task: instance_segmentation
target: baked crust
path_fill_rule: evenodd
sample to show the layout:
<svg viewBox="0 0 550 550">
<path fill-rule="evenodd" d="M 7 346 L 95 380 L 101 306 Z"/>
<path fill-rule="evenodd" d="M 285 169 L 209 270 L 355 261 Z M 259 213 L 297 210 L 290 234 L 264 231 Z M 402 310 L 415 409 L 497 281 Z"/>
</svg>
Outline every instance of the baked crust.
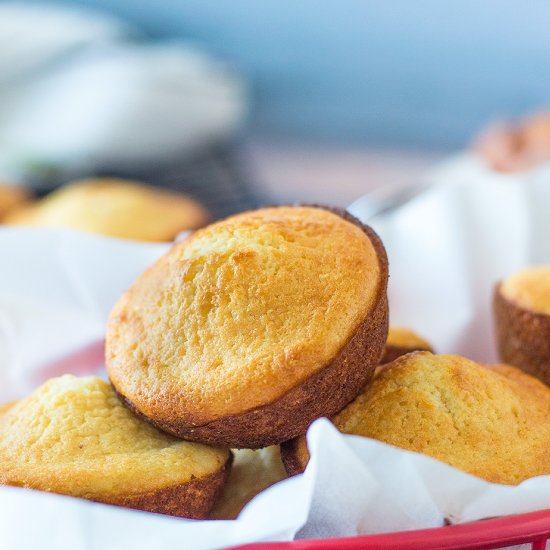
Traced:
<svg viewBox="0 0 550 550">
<path fill-rule="evenodd" d="M 110 495 L 103 497 L 88 498 L 95 502 L 155 513 L 163 514 L 190 519 L 208 519 L 215 504 L 230 474 L 232 462 L 232 455 L 230 455 L 225 465 L 220 470 L 202 478 L 194 479 L 188 482 L 151 491 L 140 493 L 124 495 Z M 0 484 L 16 486 L 45 491 L 45 489 L 28 484 L 17 484 L 9 483 L 0 469 Z"/>
<path fill-rule="evenodd" d="M 207 518 L 230 472 L 233 456 L 227 449 L 214 449 L 172 438 L 138 419 L 120 403 L 110 385 L 98 378 L 78 378 L 68 375 L 49 381 L 29 396 L 17 402 L 0 406 L 0 484 L 22 487 L 81 498 L 125 507 L 195 519 Z"/>
<path fill-rule="evenodd" d="M 283 464 L 288 475 L 292 476 L 300 474 L 304 472 L 310 459 L 309 449 L 308 451 L 306 436 L 302 435 L 291 440 L 284 442 L 280 445 L 281 449 L 281 456 Z"/>
<path fill-rule="evenodd" d="M 502 291 L 502 282 L 495 287 L 493 302 L 494 318 L 499 356 L 503 362 L 513 365 L 538 378 L 550 386 L 550 315 L 533 311 L 506 297 Z"/>
<path fill-rule="evenodd" d="M 380 361 L 381 365 L 389 363 L 401 356 L 414 351 L 428 351 L 434 353 L 434 350 L 430 343 L 411 330 L 402 327 L 390 326 L 387 341 L 385 347 L 384 354 Z"/>
<path fill-rule="evenodd" d="M 369 240 L 375 252 L 379 267 L 378 284 L 368 313 L 345 344 L 329 363 L 276 399 L 256 407 L 234 414 L 222 416 L 207 422 L 193 422 L 174 414 L 172 419 L 149 416 L 141 411 L 130 397 L 117 390 L 121 398 L 129 408 L 161 430 L 188 440 L 234 448 L 261 448 L 293 438 L 305 432 L 312 421 L 321 416 L 332 416 L 350 402 L 372 378 L 383 351 L 387 335 L 388 325 L 387 283 L 388 275 L 388 261 L 382 242 L 373 230 L 342 209 L 313 205 L 299 205 L 327 210 L 358 227 Z M 109 355 L 107 355 L 108 371 L 114 386 L 118 385 L 109 368 Z"/>
<path fill-rule="evenodd" d="M 550 427 L 547 420 L 550 410 L 550 387 L 514 366 L 477 364 L 462 357 L 449 355 L 434 356 L 426 352 L 413 352 L 382 368 L 373 383 L 349 405 L 332 419 L 336 427 L 344 433 L 370 437 L 401 448 L 426 454 L 472 474 L 492 482 L 514 485 L 526 479 L 550 473 L 550 458 L 547 451 L 550 440 Z M 281 445 L 282 459 L 289 476 L 303 472 L 309 460 L 306 437 L 302 436 Z"/>
<path fill-rule="evenodd" d="M 213 508 L 229 476 L 232 462 L 231 454 L 226 463 L 222 469 L 208 476 L 190 481 L 186 483 L 140 494 L 122 496 L 96 501 L 128 508 L 192 519 L 208 519 Z"/>
<path fill-rule="evenodd" d="M 390 345 L 386 344 L 383 355 L 380 361 L 380 365 L 384 365 L 390 363 L 399 357 L 411 352 L 416 351 L 431 351 L 431 349 L 419 348 L 416 347 L 411 349 L 404 347 Z"/>
</svg>

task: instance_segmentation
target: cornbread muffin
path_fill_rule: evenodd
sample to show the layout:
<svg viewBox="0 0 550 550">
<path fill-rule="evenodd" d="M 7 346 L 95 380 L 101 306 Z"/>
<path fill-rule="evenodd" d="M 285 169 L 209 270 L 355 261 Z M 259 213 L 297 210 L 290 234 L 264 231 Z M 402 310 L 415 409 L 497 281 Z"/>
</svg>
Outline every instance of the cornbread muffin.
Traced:
<svg viewBox="0 0 550 550">
<path fill-rule="evenodd" d="M 550 112 L 541 112 L 529 117 L 524 120 L 514 124 L 501 124 L 493 126 L 483 133 L 481 137 L 476 140 L 475 149 L 488 165 L 495 170 L 501 172 L 518 172 L 527 170 L 550 160 Z"/>
<path fill-rule="evenodd" d="M 398 359 L 381 370 L 370 386 L 332 420 L 341 432 L 373 438 L 401 448 L 426 454 L 467 472 L 492 482 L 514 485 L 528 478 L 550 473 L 550 422 L 550 388 L 516 368 L 504 365 L 484 366 L 455 355 L 433 355 L 428 352 L 414 352 Z M 290 475 L 303 471 L 309 458 L 304 436 L 283 445 L 283 460 Z"/>
<path fill-rule="evenodd" d="M 413 351 L 429 351 L 433 353 L 433 349 L 430 343 L 420 336 L 411 330 L 407 328 L 396 326 L 390 326 L 389 329 L 384 354 L 380 362 L 382 365 L 393 361 L 397 358 Z"/>
<path fill-rule="evenodd" d="M 543 266 L 527 269 L 508 278 L 497 285 L 494 295 L 494 313 L 496 332 L 500 357 L 502 361 L 516 366 L 537 377 L 546 383 L 550 385 L 550 266 Z"/>
<path fill-rule="evenodd" d="M 50 380 L 26 398 L 5 409 L 0 415 L 0 483 L 80 497 L 100 502 L 177 516 L 195 518 L 206 518 L 229 473 L 231 458 L 229 451 L 178 440 L 158 430 L 137 418 L 121 404 L 111 386 L 96 377 L 81 378 L 67 375 Z"/>
<path fill-rule="evenodd" d="M 106 178 L 78 181 L 55 191 L 43 199 L 24 208 L 18 209 L 5 218 L 5 222 L 11 224 L 57 227 L 66 227 L 115 237 L 147 241 L 172 241 L 179 232 L 199 227 L 205 224 L 208 216 L 202 206 L 189 197 L 170 191 L 153 188 L 137 182 Z"/>
<path fill-rule="evenodd" d="M 30 200 L 31 194 L 26 188 L 20 185 L 10 184 L 0 181 L 0 221 L 3 221 L 3 219 L 7 214 L 15 209 L 19 208 Z"/>
<path fill-rule="evenodd" d="M 246 504 L 262 491 L 287 477 L 281 458 L 279 446 L 272 446 L 258 450 L 244 449 L 233 451 L 234 457 L 230 476 L 217 501 L 211 515 L 212 519 L 233 519 L 237 517 Z"/>
<path fill-rule="evenodd" d="M 334 414 L 351 401 L 371 378 L 383 351 L 387 333 L 387 259 L 383 245 L 374 232 L 344 211 L 308 206 L 283 206 L 247 212 L 212 225 L 178 243 L 143 274 L 117 303 L 110 317 L 106 340 L 106 364 L 111 381 L 128 405 L 161 429 L 185 439 L 235 448 L 261 448 L 300 435 L 316 417 Z"/>
</svg>

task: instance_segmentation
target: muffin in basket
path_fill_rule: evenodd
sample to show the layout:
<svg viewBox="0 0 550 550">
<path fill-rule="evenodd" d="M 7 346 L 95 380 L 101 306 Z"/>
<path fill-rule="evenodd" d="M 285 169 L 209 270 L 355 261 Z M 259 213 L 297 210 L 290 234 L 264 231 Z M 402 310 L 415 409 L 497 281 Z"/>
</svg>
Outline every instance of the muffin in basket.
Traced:
<svg viewBox="0 0 550 550">
<path fill-rule="evenodd" d="M 550 422 L 550 389 L 538 380 L 513 367 L 502 365 L 481 365 L 459 356 L 451 355 L 433 355 L 428 352 L 415 352 L 399 358 L 382 369 L 371 385 L 349 405 L 333 418 L 334 425 L 344 433 L 365 436 L 408 450 L 426 454 L 467 472 L 492 482 L 513 485 L 532 477 L 550 473 Z M 291 475 L 304 470 L 309 458 L 305 436 L 283 444 L 282 453 L 285 466 Z"/>
<path fill-rule="evenodd" d="M 184 195 L 170 191 L 153 188 L 137 182 L 110 178 L 99 178 L 76 182 L 60 188 L 41 200 L 12 211 L 4 220 L 7 224 L 55 227 L 64 227 L 116 237 L 146 241 L 171 241 L 182 231 L 196 228 L 205 224 L 208 216 L 204 208 L 194 200 Z"/>
<path fill-rule="evenodd" d="M 550 267 L 543 266 L 528 269 L 509 277 L 497 285 L 494 295 L 494 316 L 497 339 L 500 357 L 502 361 L 518 367 L 542 380 L 545 384 L 550 384 Z"/>
<path fill-rule="evenodd" d="M 380 362 L 382 364 L 390 363 L 401 356 L 414 351 L 429 351 L 433 353 L 433 349 L 430 343 L 410 329 L 398 326 L 390 326 L 389 329 L 384 354 Z"/>
<path fill-rule="evenodd" d="M 26 398 L 0 410 L 0 483 L 74 496 L 114 505 L 191 518 L 206 518 L 229 473 L 232 455 L 226 450 L 178 440 L 157 430 L 136 417 L 122 405 L 110 385 L 98 378 L 82 378 L 66 375 L 47 382 Z"/>
<path fill-rule="evenodd" d="M 383 245 L 375 233 L 344 211 L 312 206 L 282 206 L 246 212 L 207 227 L 180 242 L 141 275 L 119 301 L 110 315 L 106 341 L 106 364 L 111 381 L 126 403 L 158 428 L 185 439 L 235 448 L 257 448 L 279 443 L 303 433 L 316 417 L 335 414 L 354 398 L 371 378 L 382 354 L 387 334 L 387 295 L 388 263 Z"/>
</svg>

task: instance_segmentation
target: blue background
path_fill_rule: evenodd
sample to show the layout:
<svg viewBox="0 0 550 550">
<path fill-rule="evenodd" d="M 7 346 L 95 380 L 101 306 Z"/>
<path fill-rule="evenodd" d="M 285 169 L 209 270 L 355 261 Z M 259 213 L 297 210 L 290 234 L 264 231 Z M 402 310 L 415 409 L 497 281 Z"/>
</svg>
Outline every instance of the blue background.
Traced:
<svg viewBox="0 0 550 550">
<path fill-rule="evenodd" d="M 252 82 L 254 106 L 249 128 L 253 133 L 276 138 L 345 143 L 366 143 L 447 148 L 461 145 L 489 119 L 502 115 L 513 116 L 550 104 L 550 2 L 539 0 L 390 0 L 386 1 L 352 0 L 75 0 L 71 3 L 100 7 L 138 24 L 151 35 L 184 37 L 202 45 L 240 68 Z"/>
</svg>

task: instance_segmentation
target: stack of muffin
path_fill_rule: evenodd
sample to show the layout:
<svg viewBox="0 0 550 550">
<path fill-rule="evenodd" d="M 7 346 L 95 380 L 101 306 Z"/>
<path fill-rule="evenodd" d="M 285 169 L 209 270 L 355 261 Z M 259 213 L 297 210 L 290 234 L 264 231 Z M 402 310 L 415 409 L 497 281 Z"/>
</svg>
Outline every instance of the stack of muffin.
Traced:
<svg viewBox="0 0 550 550">
<path fill-rule="evenodd" d="M 0 482 L 91 499 L 96 501 L 190 518 L 233 517 L 255 493 L 285 476 L 279 451 L 289 475 L 305 470 L 309 457 L 304 434 L 315 418 L 330 417 L 340 431 L 374 438 L 410 450 L 421 452 L 491 481 L 512 484 L 550 471 L 550 458 L 545 448 L 550 444 L 550 388 L 517 368 L 501 365 L 481 365 L 457 356 L 433 356 L 429 343 L 403 329 L 388 330 L 388 263 L 382 242 L 372 230 L 342 210 L 315 206 L 284 206 L 247 212 L 206 227 L 180 242 L 144 272 L 113 308 L 106 333 L 106 363 L 110 384 L 98 379 L 66 376 L 48 381 L 30 396 L 0 409 Z M 533 358 L 529 347 L 550 324 L 533 311 L 525 312 L 516 300 L 534 278 L 520 277 L 520 282 L 500 285 L 495 304 L 506 359 L 539 375 L 550 356 L 541 339 Z"/>
</svg>

